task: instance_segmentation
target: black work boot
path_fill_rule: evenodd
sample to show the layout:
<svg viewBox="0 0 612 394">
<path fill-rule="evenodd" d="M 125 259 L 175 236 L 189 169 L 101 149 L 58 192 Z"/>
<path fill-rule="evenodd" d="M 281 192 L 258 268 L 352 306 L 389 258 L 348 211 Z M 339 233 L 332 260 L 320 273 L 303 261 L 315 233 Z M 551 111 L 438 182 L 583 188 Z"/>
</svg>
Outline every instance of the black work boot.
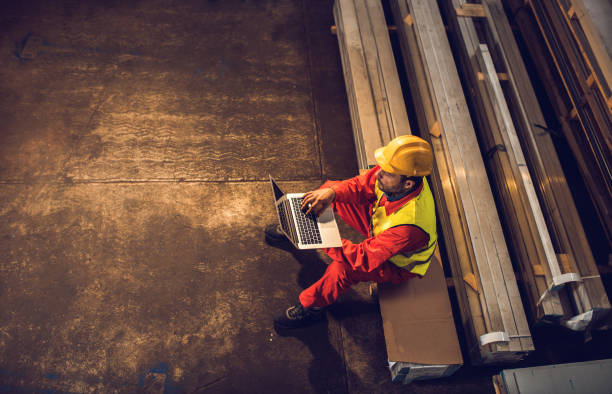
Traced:
<svg viewBox="0 0 612 394">
<path fill-rule="evenodd" d="M 298 305 L 288 308 L 282 315 L 275 318 L 274 321 L 275 327 L 282 329 L 293 329 L 305 327 L 317 323 L 325 318 L 325 312 L 323 308 L 305 308 L 299 302 Z"/>
<path fill-rule="evenodd" d="M 268 243 L 273 244 L 277 244 L 286 242 L 290 242 L 282 231 L 279 224 L 271 224 L 265 227 L 265 238 Z"/>
</svg>

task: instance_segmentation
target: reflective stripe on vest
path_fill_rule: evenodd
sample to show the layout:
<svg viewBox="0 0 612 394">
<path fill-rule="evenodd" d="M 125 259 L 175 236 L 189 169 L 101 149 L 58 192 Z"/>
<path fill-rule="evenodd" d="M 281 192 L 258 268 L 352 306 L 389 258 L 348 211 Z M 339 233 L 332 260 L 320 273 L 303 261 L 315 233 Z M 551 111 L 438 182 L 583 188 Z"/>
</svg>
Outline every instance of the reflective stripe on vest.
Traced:
<svg viewBox="0 0 612 394">
<path fill-rule="evenodd" d="M 378 181 L 376 181 L 375 190 L 377 200 L 374 206 L 371 221 L 371 232 L 375 236 L 389 228 L 404 225 L 413 225 L 418 227 L 429 235 L 428 246 L 408 254 L 401 253 L 391 257 L 389 260 L 396 265 L 413 273 L 423 276 L 427 270 L 437 244 L 437 238 L 435 208 L 435 204 L 429 187 L 426 178 L 423 178 L 423 187 L 419 195 L 409 201 L 399 209 L 390 215 L 386 215 L 385 208 L 379 206 L 381 198 L 384 194 L 379 187 Z"/>
</svg>

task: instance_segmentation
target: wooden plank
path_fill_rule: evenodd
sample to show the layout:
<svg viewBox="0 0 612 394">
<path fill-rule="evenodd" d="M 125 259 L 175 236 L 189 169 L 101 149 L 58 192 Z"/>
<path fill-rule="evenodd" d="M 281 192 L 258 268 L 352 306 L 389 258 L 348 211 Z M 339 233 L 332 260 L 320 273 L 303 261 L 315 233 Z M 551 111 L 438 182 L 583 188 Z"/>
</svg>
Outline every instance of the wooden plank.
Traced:
<svg viewBox="0 0 612 394">
<path fill-rule="evenodd" d="M 578 112 L 576 108 L 574 107 L 573 106 L 569 114 L 569 118 L 570 120 L 574 120 L 578 118 Z"/>
<path fill-rule="evenodd" d="M 385 145 L 392 139 L 400 135 L 410 134 L 411 132 L 405 103 L 404 101 L 392 47 L 390 41 L 383 9 L 380 1 L 376 0 L 364 0 L 366 13 L 363 17 L 367 17 L 371 24 L 372 37 L 374 38 L 371 58 L 376 59 L 375 68 L 377 72 L 376 77 L 380 80 L 381 100 L 379 107 L 383 109 L 379 112 L 388 118 L 387 122 L 391 125 L 382 131 L 384 137 L 381 144 L 373 147 L 374 149 Z"/>
<path fill-rule="evenodd" d="M 595 82 L 595 74 L 591 73 L 588 77 L 586 82 L 589 87 L 592 87 Z"/>
<path fill-rule="evenodd" d="M 486 15 L 482 4 L 463 3 L 460 7 L 456 8 L 456 12 L 457 16 L 462 17 L 468 17 L 472 18 L 477 17 L 484 18 Z"/>
<path fill-rule="evenodd" d="M 413 22 L 412 16 L 411 14 L 407 14 L 405 18 L 403 20 L 404 23 L 409 26 L 412 26 Z"/>
<path fill-rule="evenodd" d="M 383 24 L 384 18 L 378 26 L 376 24 L 377 19 L 374 15 L 370 19 L 367 0 L 354 0 L 353 3 L 355 7 L 359 28 L 360 36 L 364 49 L 365 59 L 369 77 L 370 87 L 369 93 L 372 95 L 376 120 L 379 127 L 373 128 L 365 128 L 361 130 L 368 166 L 376 164 L 374 153 L 375 148 L 386 145 L 385 142 L 390 140 L 390 134 L 393 134 L 393 127 L 390 114 L 390 110 L 387 105 L 388 99 L 384 86 L 384 79 L 381 78 L 382 68 L 380 61 L 383 56 L 379 55 L 377 45 L 376 39 L 380 29 L 387 33 Z"/>
<path fill-rule="evenodd" d="M 469 272 L 470 273 L 465 274 L 463 278 L 463 279 L 470 287 L 473 290 L 477 293 L 479 293 L 478 281 L 477 280 L 473 273 Z"/>
<path fill-rule="evenodd" d="M 429 132 L 431 136 L 438 138 L 442 135 L 441 134 L 440 124 L 437 120 L 433 125 Z"/>
<path fill-rule="evenodd" d="M 537 265 L 533 265 L 533 269 L 534 275 L 539 276 L 545 276 L 545 272 L 543 266 L 540 264 L 535 264 Z"/>
<path fill-rule="evenodd" d="M 507 81 L 509 80 L 508 75 L 507 73 L 497 73 L 497 79 L 501 81 Z M 477 72 L 477 79 L 483 81 L 481 80 L 485 80 L 485 74 L 481 72 Z"/>
<path fill-rule="evenodd" d="M 495 394 L 507 394 L 507 392 L 504 385 L 500 375 L 495 375 L 492 377 L 493 387 L 494 385 Z"/>
<path fill-rule="evenodd" d="M 336 35 L 337 33 L 337 27 L 336 25 L 332 25 L 331 27 L 330 25 L 330 30 L 331 34 Z M 396 31 L 397 29 L 398 28 L 394 25 L 388 25 L 387 27 L 390 32 L 392 31 Z"/>
</svg>

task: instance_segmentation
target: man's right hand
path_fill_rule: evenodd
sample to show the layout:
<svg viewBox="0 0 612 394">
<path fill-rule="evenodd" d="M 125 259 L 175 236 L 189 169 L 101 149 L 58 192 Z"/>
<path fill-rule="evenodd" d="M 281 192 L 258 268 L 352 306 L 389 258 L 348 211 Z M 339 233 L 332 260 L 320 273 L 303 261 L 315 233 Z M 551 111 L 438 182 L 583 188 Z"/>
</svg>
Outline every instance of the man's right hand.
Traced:
<svg viewBox="0 0 612 394">
<path fill-rule="evenodd" d="M 331 188 L 325 188 L 323 189 L 319 189 L 305 193 L 303 199 L 301 207 L 302 211 L 304 211 L 306 215 L 310 214 L 312 212 L 318 217 L 334 200 L 336 195 L 335 191 Z"/>
</svg>

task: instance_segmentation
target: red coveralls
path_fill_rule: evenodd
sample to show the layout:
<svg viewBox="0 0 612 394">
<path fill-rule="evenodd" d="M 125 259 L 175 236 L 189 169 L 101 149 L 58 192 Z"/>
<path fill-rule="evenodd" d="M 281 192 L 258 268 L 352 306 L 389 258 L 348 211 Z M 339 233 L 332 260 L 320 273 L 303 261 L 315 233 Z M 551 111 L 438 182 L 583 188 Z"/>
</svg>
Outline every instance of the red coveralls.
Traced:
<svg viewBox="0 0 612 394">
<path fill-rule="evenodd" d="M 375 189 L 376 175 L 380 166 L 376 166 L 364 174 L 344 181 L 327 181 L 320 188 L 332 188 L 336 194 L 333 207 L 337 215 L 345 222 L 367 237 L 361 244 L 355 244 L 348 240 L 342 238 L 342 247 L 323 249 L 333 260 L 320 280 L 302 292 L 298 298 L 303 307 L 322 307 L 332 304 L 343 293 L 349 290 L 352 285 L 366 281 L 400 283 L 414 277 L 420 276 L 398 267 L 387 259 L 401 252 L 412 252 L 427 246 L 429 238 L 428 234 L 416 226 L 404 225 L 390 228 L 375 236 L 369 234 L 373 206 L 376 201 Z M 383 195 L 379 207 L 384 207 L 387 215 L 393 213 L 421 192 L 423 185 L 398 201 L 390 202 Z"/>
</svg>

